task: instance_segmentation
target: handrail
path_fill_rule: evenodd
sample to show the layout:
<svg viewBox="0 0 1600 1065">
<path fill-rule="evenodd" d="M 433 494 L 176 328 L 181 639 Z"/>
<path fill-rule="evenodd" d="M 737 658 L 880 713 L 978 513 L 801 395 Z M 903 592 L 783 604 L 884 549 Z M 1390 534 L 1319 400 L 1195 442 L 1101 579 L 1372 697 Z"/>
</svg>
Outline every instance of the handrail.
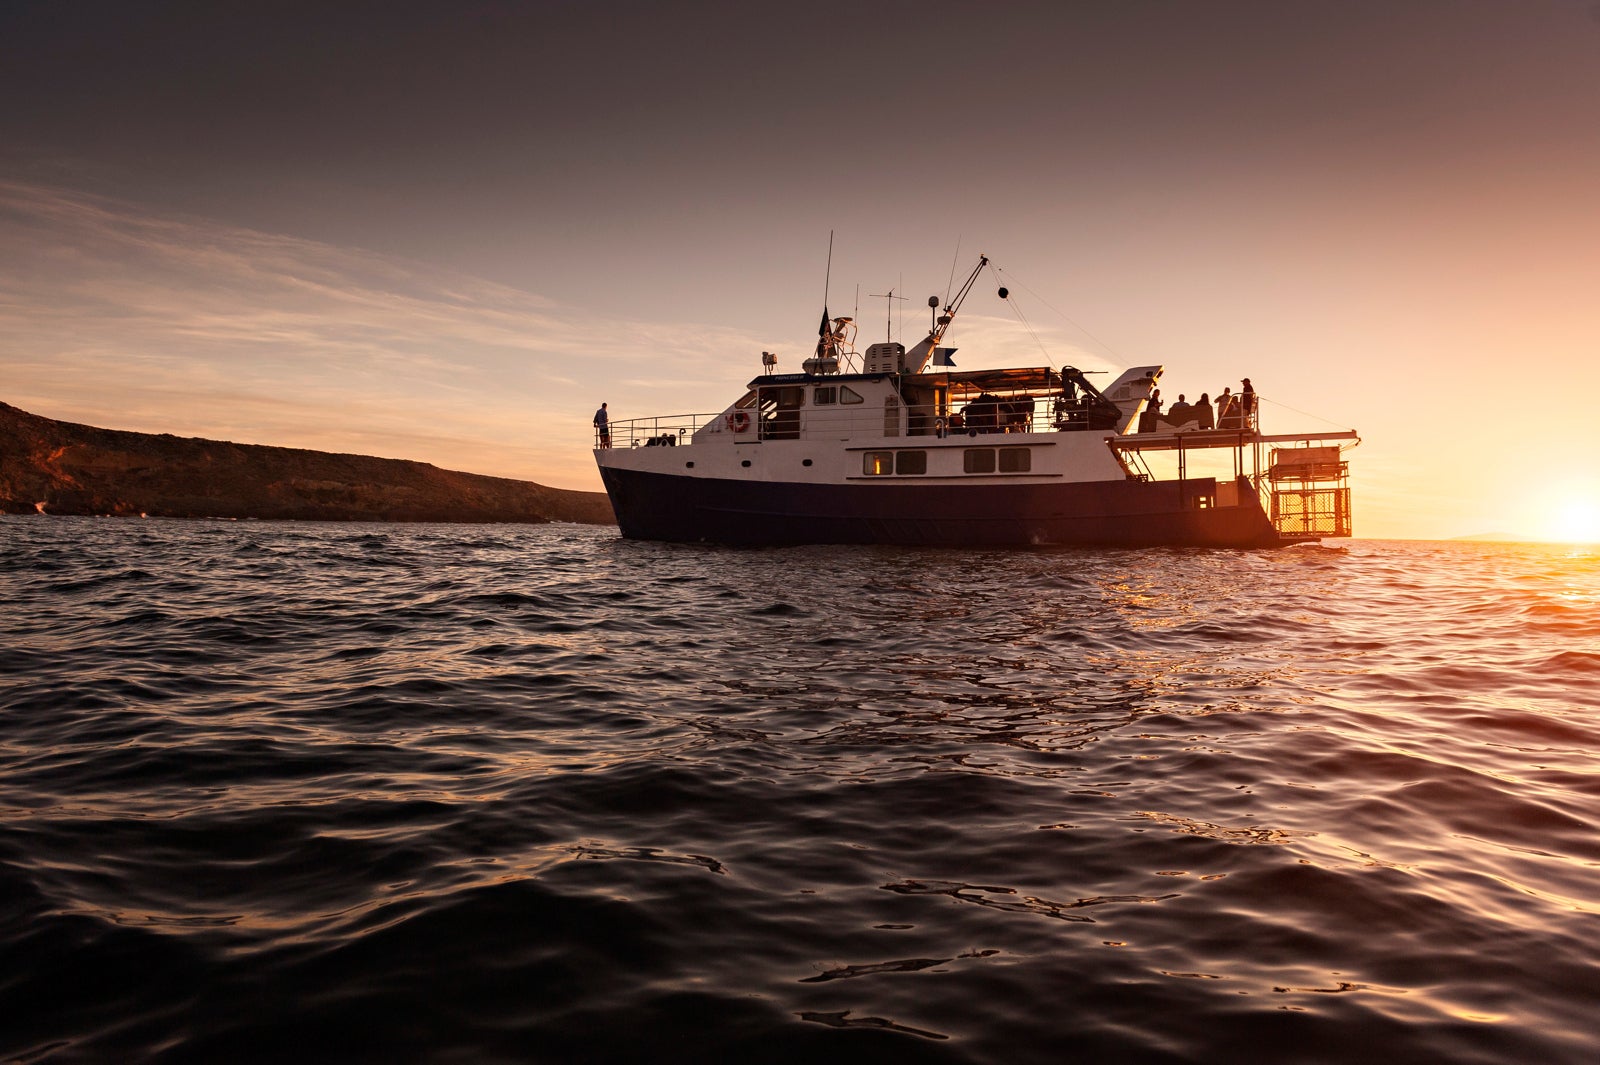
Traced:
<svg viewBox="0 0 1600 1065">
<path fill-rule="evenodd" d="M 791 439 L 818 434 L 848 433 L 851 437 L 904 437 L 1042 433 L 1091 429 L 1093 408 L 1062 405 L 1057 393 L 996 394 L 997 403 L 952 404 L 942 411 L 933 404 L 902 404 L 887 423 L 884 409 L 869 403 L 814 405 L 774 410 L 754 405 L 739 408 L 733 415 L 744 414 L 748 420 L 742 427 L 729 426 L 740 441 Z M 679 444 L 689 443 L 687 438 L 725 415 L 721 412 L 677 414 L 610 421 L 612 447 L 636 447 L 671 436 Z M 1136 444 L 1142 436 L 1161 447 L 1161 438 L 1190 433 L 1253 434 L 1258 432 L 1258 409 L 1207 432 L 1188 420 L 1177 425 L 1146 410 L 1127 432 L 1116 435 L 1118 443 Z"/>
<path fill-rule="evenodd" d="M 703 426 L 722 416 L 718 414 L 685 414 L 637 418 L 611 421 L 609 427 L 612 447 L 630 447 L 645 446 L 652 440 L 660 442 L 665 438 L 672 438 L 676 444 L 687 443 L 686 439 Z M 600 446 L 600 436 L 598 428 L 594 435 L 596 448 Z"/>
</svg>

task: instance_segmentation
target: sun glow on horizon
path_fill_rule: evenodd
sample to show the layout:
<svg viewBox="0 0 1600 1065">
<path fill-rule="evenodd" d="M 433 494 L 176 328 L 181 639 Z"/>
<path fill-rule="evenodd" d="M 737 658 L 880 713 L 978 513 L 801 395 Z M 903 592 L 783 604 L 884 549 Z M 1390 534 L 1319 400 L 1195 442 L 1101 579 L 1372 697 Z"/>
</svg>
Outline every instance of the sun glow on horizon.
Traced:
<svg viewBox="0 0 1600 1065">
<path fill-rule="evenodd" d="M 1579 544 L 1590 544 L 1600 542 L 1600 504 L 1594 496 L 1584 494 L 1563 499 L 1552 509 L 1551 516 L 1541 531 L 1542 537 L 1552 542 Z"/>
</svg>

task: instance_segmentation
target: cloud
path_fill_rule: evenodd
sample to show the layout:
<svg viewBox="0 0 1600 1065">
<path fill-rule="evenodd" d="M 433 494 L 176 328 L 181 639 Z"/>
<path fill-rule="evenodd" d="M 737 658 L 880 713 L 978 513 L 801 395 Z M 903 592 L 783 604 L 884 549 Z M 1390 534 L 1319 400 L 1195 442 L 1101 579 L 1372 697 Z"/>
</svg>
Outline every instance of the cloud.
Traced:
<svg viewBox="0 0 1600 1065">
<path fill-rule="evenodd" d="M 759 339 L 716 327 L 598 317 L 515 288 L 397 258 L 197 219 L 154 214 L 130 204 L 38 184 L 0 181 L 0 348 L 8 401 L 38 413 L 112 427 L 391 455 L 565 486 L 598 487 L 589 454 L 589 415 L 606 383 L 636 379 L 638 396 L 688 402 L 695 386 L 713 387 L 720 408 L 730 384 L 703 380 L 717 364 L 707 352 L 760 351 Z"/>
</svg>

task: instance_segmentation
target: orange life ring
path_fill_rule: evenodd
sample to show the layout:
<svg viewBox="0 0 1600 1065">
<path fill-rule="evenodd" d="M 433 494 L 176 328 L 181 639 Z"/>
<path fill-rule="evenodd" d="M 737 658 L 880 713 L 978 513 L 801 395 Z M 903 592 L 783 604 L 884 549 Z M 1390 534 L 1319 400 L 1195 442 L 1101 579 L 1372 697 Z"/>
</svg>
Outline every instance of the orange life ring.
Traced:
<svg viewBox="0 0 1600 1065">
<path fill-rule="evenodd" d="M 729 413 L 726 419 L 729 429 L 736 433 L 744 432 L 751 422 L 748 413 L 742 410 L 734 410 Z"/>
</svg>

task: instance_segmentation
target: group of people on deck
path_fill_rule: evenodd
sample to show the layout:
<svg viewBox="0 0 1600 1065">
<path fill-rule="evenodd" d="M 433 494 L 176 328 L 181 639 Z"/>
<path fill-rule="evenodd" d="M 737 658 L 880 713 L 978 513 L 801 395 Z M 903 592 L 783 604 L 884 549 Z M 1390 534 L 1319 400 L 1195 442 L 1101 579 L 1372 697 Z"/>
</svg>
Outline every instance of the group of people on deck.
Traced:
<svg viewBox="0 0 1600 1065">
<path fill-rule="evenodd" d="M 1166 429 L 1179 430 L 1243 429 L 1255 426 L 1256 395 L 1249 378 L 1243 378 L 1240 393 L 1234 394 L 1230 387 L 1225 387 L 1213 406 L 1209 393 L 1202 393 L 1196 403 L 1190 404 L 1183 393 L 1163 415 L 1160 389 L 1155 390 L 1140 417 L 1139 432 L 1159 432 Z"/>
</svg>

